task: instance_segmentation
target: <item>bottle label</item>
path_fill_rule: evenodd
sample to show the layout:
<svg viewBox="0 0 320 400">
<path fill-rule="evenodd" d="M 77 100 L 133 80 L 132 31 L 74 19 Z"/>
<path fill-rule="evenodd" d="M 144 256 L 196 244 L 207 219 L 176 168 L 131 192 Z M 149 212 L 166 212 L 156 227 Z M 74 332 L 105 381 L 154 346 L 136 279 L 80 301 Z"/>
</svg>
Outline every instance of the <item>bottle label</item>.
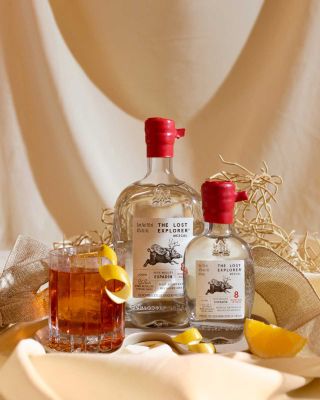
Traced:
<svg viewBox="0 0 320 400">
<path fill-rule="evenodd" d="M 183 296 L 183 274 L 181 266 L 183 259 L 185 248 L 193 236 L 193 218 L 133 218 L 133 297 L 138 298 L 171 298 Z"/>
<path fill-rule="evenodd" d="M 245 265 L 244 260 L 219 260 L 202 261 L 198 260 L 196 263 L 196 319 L 242 319 L 245 315 Z"/>
</svg>

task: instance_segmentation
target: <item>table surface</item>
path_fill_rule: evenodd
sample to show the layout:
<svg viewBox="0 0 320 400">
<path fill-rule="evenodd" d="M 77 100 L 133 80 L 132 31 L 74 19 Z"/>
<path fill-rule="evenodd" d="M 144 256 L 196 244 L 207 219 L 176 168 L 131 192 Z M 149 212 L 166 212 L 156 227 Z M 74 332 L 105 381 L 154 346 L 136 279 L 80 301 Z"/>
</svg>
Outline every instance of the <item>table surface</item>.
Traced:
<svg viewBox="0 0 320 400">
<path fill-rule="evenodd" d="M 21 339 L 33 337 L 37 331 L 47 325 L 47 320 L 42 320 L 42 321 L 19 323 L 9 328 L 0 329 L 0 369 L 14 348 Z M 289 395 L 285 398 L 291 399 L 295 398 L 302 399 L 316 399 L 320 398 L 320 379 L 314 379 L 308 385 L 294 391 L 291 395 Z M 157 329 L 156 331 L 153 329 L 146 329 L 142 330 L 129 326 L 126 328 L 126 336 L 136 333 L 155 333 L 153 332 L 164 333 L 171 335 L 177 334 L 180 330 L 167 330 Z M 0 253 L 0 275 L 10 252 L 3 250 Z M 230 348 L 229 349 L 225 348 L 223 352 L 226 351 L 230 352 L 238 350 L 237 348 Z M 220 352 L 223 349 L 219 349 Z M 2 400 L 1 395 L 0 398 Z"/>
</svg>

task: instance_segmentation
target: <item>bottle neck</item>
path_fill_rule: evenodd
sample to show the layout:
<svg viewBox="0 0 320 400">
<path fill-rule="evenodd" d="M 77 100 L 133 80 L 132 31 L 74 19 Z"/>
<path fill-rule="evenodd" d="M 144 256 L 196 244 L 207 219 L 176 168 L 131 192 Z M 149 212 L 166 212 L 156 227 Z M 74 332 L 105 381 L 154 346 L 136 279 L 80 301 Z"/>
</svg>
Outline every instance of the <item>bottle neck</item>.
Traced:
<svg viewBox="0 0 320 400">
<path fill-rule="evenodd" d="M 211 223 L 205 222 L 205 234 L 206 236 L 215 237 L 227 237 L 232 235 L 233 233 L 233 224 L 225 224 Z"/>
<path fill-rule="evenodd" d="M 138 183 L 145 184 L 180 184 L 181 182 L 174 176 L 173 169 L 173 158 L 169 157 L 151 157 L 147 159 L 147 175 Z"/>
<path fill-rule="evenodd" d="M 147 158 L 147 176 L 152 174 L 173 175 L 173 158 L 169 157 L 164 158 L 160 157 L 153 157 L 151 158 Z"/>
</svg>

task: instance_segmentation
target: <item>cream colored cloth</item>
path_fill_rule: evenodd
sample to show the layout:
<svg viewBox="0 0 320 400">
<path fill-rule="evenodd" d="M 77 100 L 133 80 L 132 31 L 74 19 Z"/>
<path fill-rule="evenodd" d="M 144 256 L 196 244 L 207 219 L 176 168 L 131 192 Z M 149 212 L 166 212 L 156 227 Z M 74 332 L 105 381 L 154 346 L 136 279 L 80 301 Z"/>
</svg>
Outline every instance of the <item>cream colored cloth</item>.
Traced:
<svg viewBox="0 0 320 400">
<path fill-rule="evenodd" d="M 78 400 L 91 398 L 96 400 L 109 398 L 141 400 L 158 399 L 182 400 L 237 399 L 257 400 L 264 399 L 284 399 L 288 398 L 285 394 L 290 392 L 296 398 L 303 398 L 297 389 L 303 387 L 310 382 L 311 378 L 320 377 L 320 365 L 319 358 L 289 359 L 259 361 L 245 353 L 232 353 L 225 357 L 221 355 L 193 355 L 179 356 L 170 351 L 167 345 L 138 353 L 132 344 L 126 351 L 108 355 L 56 354 L 47 354 L 39 343 L 28 338 L 20 343 L 0 371 L 0 393 L 8 400 L 22 399 L 43 400 L 73 399 Z"/>
<path fill-rule="evenodd" d="M 319 62 L 320 4 L 319 0 L 227 0 L 154 1 L 144 0 L 74 0 L 0 0 L 0 190 L 0 247 L 9 249 L 21 231 L 48 243 L 61 239 L 63 231 L 67 236 L 98 227 L 102 206 L 112 206 L 118 194 L 126 185 L 142 176 L 145 170 L 145 154 L 143 118 L 154 115 L 176 118 L 178 125 L 187 127 L 187 137 L 176 144 L 176 174 L 198 188 L 205 177 L 221 169 L 217 154 L 222 153 L 226 159 L 242 163 L 257 171 L 263 158 L 267 161 L 271 171 L 283 175 L 285 182 L 284 189 L 280 191 L 278 221 L 289 229 L 318 231 L 320 218 L 318 203 L 320 192 L 320 176 L 317 169 L 320 122 Z"/>
</svg>

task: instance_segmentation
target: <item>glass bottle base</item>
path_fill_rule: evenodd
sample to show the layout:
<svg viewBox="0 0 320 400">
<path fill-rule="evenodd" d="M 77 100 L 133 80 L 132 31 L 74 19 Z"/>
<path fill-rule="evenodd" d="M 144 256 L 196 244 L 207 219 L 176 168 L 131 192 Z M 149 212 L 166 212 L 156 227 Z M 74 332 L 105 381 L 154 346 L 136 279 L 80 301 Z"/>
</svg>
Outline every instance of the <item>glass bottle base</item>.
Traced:
<svg viewBox="0 0 320 400">
<path fill-rule="evenodd" d="M 185 307 L 184 302 L 168 300 L 143 299 L 143 301 L 137 301 L 129 305 L 128 306 L 126 312 L 126 319 L 130 321 L 134 326 L 141 328 L 157 328 L 180 327 L 186 327 L 188 323 L 187 315 L 185 311 Z"/>
<path fill-rule="evenodd" d="M 211 342 L 215 344 L 228 344 L 235 343 L 239 341 L 243 338 L 244 320 L 229 320 L 210 322 L 201 321 L 195 322 L 190 321 L 191 326 L 198 329 L 203 337 L 204 341 Z"/>
</svg>

